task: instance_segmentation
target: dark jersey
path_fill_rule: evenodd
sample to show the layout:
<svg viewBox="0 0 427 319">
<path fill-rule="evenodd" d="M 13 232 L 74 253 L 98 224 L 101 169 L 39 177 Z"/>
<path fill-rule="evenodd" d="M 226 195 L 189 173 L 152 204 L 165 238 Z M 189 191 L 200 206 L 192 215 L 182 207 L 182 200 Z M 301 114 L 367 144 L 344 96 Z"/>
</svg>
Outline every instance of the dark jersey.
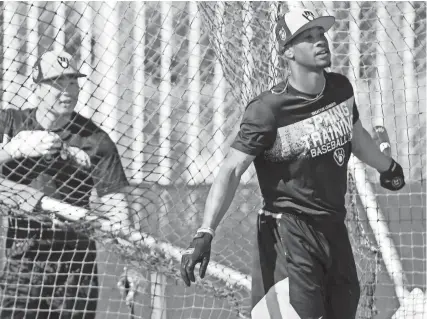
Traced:
<svg viewBox="0 0 427 319">
<path fill-rule="evenodd" d="M 116 147 L 108 135 L 90 120 L 74 112 L 71 121 L 63 128 L 54 133 L 59 135 L 63 143 L 82 154 L 87 154 L 91 163 L 84 165 L 71 155 L 64 156 L 60 154 L 53 156 L 32 157 L 10 160 L 2 165 L 2 175 L 7 179 L 34 187 L 49 196 L 76 206 L 88 208 L 92 190 L 95 188 L 99 197 L 117 191 L 128 184 Z M 2 143 L 6 143 L 21 131 L 28 131 L 45 130 L 37 121 L 35 109 L 20 110 L 10 109 L 0 110 L 0 138 Z M 27 229 L 29 221 L 24 218 L 10 219 L 10 231 L 16 227 L 20 229 Z M 28 236 L 27 232 L 20 230 L 18 237 L 24 237 Z M 31 221 L 31 228 L 37 227 L 37 223 Z"/>
<path fill-rule="evenodd" d="M 273 212 L 284 212 L 289 206 L 309 215 L 325 215 L 340 219 L 345 217 L 345 195 L 347 188 L 347 166 L 350 155 L 353 124 L 358 120 L 359 116 L 351 84 L 345 76 L 334 73 L 325 73 L 326 81 L 324 92 L 318 97 L 309 96 L 298 91 L 285 83 L 280 83 L 269 91 L 264 92 L 249 103 L 245 111 L 239 132 L 231 147 L 256 157 L 254 163 L 264 201 L 264 209 Z"/>
</svg>

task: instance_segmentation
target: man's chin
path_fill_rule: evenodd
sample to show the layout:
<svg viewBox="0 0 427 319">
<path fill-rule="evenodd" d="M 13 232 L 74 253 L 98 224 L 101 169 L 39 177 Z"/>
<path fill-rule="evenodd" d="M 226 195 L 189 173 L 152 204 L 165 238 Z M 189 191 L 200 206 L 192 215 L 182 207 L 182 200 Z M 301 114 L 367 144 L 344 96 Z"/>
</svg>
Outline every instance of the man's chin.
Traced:
<svg viewBox="0 0 427 319">
<path fill-rule="evenodd" d="M 332 64 L 330 60 L 329 61 L 325 61 L 322 63 L 320 63 L 320 66 L 323 68 L 327 68 L 331 67 L 331 63 Z"/>
</svg>

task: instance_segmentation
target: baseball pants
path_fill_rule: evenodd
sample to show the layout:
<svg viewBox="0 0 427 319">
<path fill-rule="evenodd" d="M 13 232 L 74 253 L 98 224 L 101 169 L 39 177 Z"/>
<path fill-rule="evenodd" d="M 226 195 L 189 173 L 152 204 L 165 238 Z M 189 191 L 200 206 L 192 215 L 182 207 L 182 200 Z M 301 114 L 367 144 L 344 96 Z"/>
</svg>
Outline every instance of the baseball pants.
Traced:
<svg viewBox="0 0 427 319">
<path fill-rule="evenodd" d="M 38 224 L 29 231 L 25 229 L 9 229 L 8 235 L 6 263 L 0 281 L 1 295 L 0 319 L 95 319 L 98 294 L 98 286 L 95 243 L 88 238 L 71 230 L 65 230 L 40 229 Z"/>
<path fill-rule="evenodd" d="M 289 213 L 279 214 L 274 214 L 263 211 L 259 214 L 257 222 L 257 238 L 255 247 L 252 284 L 252 319 L 351 319 L 355 318 L 360 295 L 360 289 L 353 254 L 348 235 L 347 229 L 343 221 L 318 223 L 289 209 Z"/>
</svg>

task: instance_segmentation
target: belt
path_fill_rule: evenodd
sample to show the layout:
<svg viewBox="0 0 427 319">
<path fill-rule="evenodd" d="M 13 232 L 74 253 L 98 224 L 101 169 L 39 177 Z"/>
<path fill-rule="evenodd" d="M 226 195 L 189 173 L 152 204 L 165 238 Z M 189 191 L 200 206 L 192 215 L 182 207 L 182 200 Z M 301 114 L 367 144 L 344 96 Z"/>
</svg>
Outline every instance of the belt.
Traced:
<svg viewBox="0 0 427 319">
<path fill-rule="evenodd" d="M 262 209 L 258 212 L 260 215 L 271 216 L 276 219 L 281 219 L 283 215 L 283 213 L 276 213 L 270 212 Z"/>
</svg>

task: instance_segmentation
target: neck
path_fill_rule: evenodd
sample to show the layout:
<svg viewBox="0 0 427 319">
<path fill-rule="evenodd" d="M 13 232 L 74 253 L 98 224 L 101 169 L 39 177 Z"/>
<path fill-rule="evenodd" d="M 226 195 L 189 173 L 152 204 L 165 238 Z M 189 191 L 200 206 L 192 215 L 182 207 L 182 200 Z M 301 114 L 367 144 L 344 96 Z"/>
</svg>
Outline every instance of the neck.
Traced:
<svg viewBox="0 0 427 319">
<path fill-rule="evenodd" d="M 303 93 L 315 95 L 321 93 L 325 85 L 326 80 L 325 78 L 323 69 L 319 71 L 311 71 L 303 70 L 299 68 L 293 68 L 290 75 L 289 80 L 290 85 L 299 91 L 303 92 Z"/>
<path fill-rule="evenodd" d="M 49 110 L 49 108 L 44 108 L 40 105 L 36 110 L 36 119 L 39 124 L 45 129 L 50 130 L 54 130 L 63 128 L 70 120 L 71 118 L 71 113 L 63 114 L 56 114 Z"/>
</svg>

